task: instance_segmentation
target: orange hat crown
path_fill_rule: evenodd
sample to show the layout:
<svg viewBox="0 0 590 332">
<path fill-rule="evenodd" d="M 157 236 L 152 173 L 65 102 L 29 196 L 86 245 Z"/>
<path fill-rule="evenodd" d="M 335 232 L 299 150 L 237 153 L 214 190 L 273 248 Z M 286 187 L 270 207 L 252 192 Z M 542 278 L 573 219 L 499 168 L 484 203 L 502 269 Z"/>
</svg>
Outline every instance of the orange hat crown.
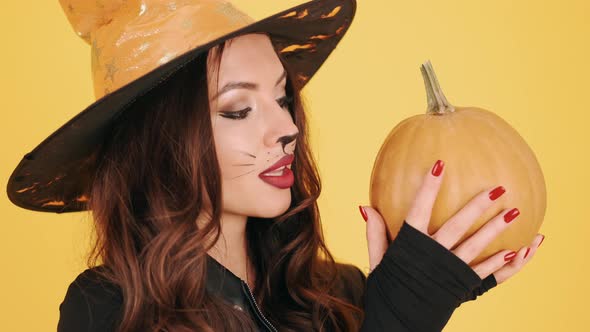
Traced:
<svg viewBox="0 0 590 332">
<path fill-rule="evenodd" d="M 156 0 L 60 0 L 61 5 L 77 34 L 91 45 L 91 66 L 96 100 L 140 77 L 176 57 L 194 48 L 254 22 L 252 18 L 235 8 L 231 3 L 221 0 L 178 0 L 174 1 Z"/>
</svg>

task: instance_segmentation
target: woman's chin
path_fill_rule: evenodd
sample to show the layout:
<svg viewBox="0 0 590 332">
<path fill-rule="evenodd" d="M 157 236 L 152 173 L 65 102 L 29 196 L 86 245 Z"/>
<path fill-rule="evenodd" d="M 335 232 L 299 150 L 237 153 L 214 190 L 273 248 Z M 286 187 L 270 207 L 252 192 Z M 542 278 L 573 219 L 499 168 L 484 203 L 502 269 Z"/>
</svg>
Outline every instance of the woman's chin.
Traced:
<svg viewBox="0 0 590 332">
<path fill-rule="evenodd" d="M 268 203 L 256 210 L 252 216 L 262 218 L 274 218 L 279 216 L 283 214 L 287 211 L 291 203 L 290 199 L 283 202 L 279 202 L 276 200 L 269 201 Z"/>
</svg>

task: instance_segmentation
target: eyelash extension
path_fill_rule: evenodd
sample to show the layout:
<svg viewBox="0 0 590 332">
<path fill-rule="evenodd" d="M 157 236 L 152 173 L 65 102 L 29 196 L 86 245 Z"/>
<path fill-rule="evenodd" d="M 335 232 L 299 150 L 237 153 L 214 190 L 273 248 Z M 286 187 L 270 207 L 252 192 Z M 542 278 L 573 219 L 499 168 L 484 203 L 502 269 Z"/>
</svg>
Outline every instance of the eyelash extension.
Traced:
<svg viewBox="0 0 590 332">
<path fill-rule="evenodd" d="M 293 97 L 291 96 L 287 96 L 287 95 L 279 99 L 280 102 L 279 103 L 281 106 L 283 108 L 287 106 L 289 106 L 290 107 L 293 100 Z"/>
<path fill-rule="evenodd" d="M 244 109 L 239 111 L 231 112 L 222 112 L 221 116 L 229 119 L 236 120 L 240 120 L 246 118 L 248 113 L 251 111 L 251 107 L 248 107 Z M 284 96 L 280 98 L 277 101 L 281 107 L 282 108 L 288 107 L 287 108 L 288 111 L 290 108 L 291 102 L 293 101 L 293 97 L 289 96 Z"/>
</svg>

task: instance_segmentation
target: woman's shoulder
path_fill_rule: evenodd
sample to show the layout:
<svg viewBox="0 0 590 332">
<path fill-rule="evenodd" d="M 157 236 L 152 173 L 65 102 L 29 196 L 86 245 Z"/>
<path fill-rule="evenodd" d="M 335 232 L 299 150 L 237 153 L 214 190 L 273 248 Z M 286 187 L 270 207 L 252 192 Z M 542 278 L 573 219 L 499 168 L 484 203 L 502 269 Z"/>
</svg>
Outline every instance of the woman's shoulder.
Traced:
<svg viewBox="0 0 590 332">
<path fill-rule="evenodd" d="M 347 263 L 337 262 L 335 263 L 337 274 L 335 286 L 335 292 L 339 297 L 347 299 L 351 303 L 362 308 L 363 296 L 365 290 L 367 277 L 360 268 L 355 265 Z"/>
<path fill-rule="evenodd" d="M 103 276 L 104 266 L 97 266 L 86 270 L 79 274 L 69 286 L 64 299 L 60 305 L 60 316 L 58 324 L 58 332 L 81 331 L 110 331 L 114 325 L 112 324 L 118 319 L 122 303 L 122 295 L 119 288 L 108 280 Z"/>
<path fill-rule="evenodd" d="M 355 265 L 347 263 L 341 263 L 337 262 L 336 264 L 339 274 L 343 281 L 351 282 L 356 285 L 360 285 L 364 286 L 366 282 L 367 277 L 363 271 Z"/>
</svg>

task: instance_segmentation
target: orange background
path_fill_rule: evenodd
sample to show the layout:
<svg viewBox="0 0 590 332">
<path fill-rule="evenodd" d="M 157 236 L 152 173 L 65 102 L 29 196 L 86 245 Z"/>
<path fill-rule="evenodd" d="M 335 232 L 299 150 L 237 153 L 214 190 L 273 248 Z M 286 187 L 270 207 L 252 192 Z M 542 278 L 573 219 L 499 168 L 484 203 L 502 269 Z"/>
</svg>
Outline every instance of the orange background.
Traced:
<svg viewBox="0 0 590 332">
<path fill-rule="evenodd" d="M 425 111 L 426 99 L 419 67 L 427 58 L 431 60 L 447 98 L 456 105 L 478 106 L 495 112 L 512 124 L 532 147 L 545 174 L 548 196 L 547 214 L 541 231 L 547 238 L 533 260 L 517 275 L 474 302 L 467 303 L 457 309 L 444 331 L 587 331 L 590 287 L 586 280 L 590 270 L 587 241 L 590 230 L 588 192 L 590 184 L 588 146 L 590 139 L 588 102 L 590 70 L 589 64 L 590 2 L 583 0 L 511 1 L 359 1 L 356 19 L 345 38 L 304 91 L 312 117 L 312 140 L 319 163 L 323 184 L 320 206 L 328 245 L 339 260 L 353 263 L 366 270 L 368 262 L 364 223 L 356 206 L 368 203 L 368 185 L 373 162 L 381 144 L 394 125 L 408 117 Z M 93 101 L 90 73 L 90 49 L 72 30 L 58 3 L 54 1 L 4 1 L 0 10 L 1 70 L 0 80 L 1 140 L 0 187 L 5 188 L 7 179 L 24 154 Z M 58 307 L 70 282 L 83 270 L 91 224 L 84 213 L 56 215 L 28 211 L 12 206 L 5 194 L 0 197 L 0 209 L 3 221 L 0 225 L 0 325 L 4 331 L 54 331 L 58 320 Z M 235 4 L 257 19 L 301 2 L 297 1 L 241 0 Z"/>
</svg>

